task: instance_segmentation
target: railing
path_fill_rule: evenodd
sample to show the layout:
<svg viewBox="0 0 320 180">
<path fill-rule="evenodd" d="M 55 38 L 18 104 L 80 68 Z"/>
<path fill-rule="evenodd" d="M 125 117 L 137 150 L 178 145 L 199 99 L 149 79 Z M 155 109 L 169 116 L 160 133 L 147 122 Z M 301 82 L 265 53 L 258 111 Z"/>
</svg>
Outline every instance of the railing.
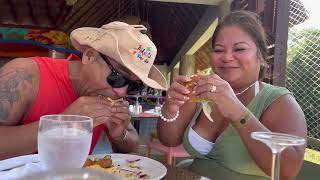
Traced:
<svg viewBox="0 0 320 180">
<path fill-rule="evenodd" d="M 320 150 L 320 141 L 315 139 L 320 139 L 320 28 L 316 27 L 310 28 L 312 21 L 316 22 L 320 19 L 308 15 L 308 8 L 303 6 L 299 0 L 291 0 L 290 5 L 290 16 L 289 27 L 288 46 L 286 86 L 294 95 L 294 96 L 304 112 L 308 127 L 308 136 L 310 137 L 308 140 L 309 147 L 313 149 Z M 304 24 L 296 25 L 302 19 L 306 20 Z"/>
</svg>

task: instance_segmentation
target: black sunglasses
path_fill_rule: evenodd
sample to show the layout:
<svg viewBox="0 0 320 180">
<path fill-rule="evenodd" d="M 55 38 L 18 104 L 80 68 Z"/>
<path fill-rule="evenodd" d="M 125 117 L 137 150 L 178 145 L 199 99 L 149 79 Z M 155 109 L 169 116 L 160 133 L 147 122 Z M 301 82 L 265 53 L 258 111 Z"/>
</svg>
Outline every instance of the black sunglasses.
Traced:
<svg viewBox="0 0 320 180">
<path fill-rule="evenodd" d="M 111 71 L 111 72 L 106 79 L 108 83 L 109 84 L 114 88 L 121 88 L 127 85 L 128 85 L 128 94 L 130 95 L 134 95 L 138 93 L 143 89 L 145 88 L 145 87 L 142 81 L 139 80 L 135 81 L 128 78 L 120 72 L 114 68 L 105 55 L 101 53 L 99 53 L 102 58 L 107 64 Z"/>
</svg>

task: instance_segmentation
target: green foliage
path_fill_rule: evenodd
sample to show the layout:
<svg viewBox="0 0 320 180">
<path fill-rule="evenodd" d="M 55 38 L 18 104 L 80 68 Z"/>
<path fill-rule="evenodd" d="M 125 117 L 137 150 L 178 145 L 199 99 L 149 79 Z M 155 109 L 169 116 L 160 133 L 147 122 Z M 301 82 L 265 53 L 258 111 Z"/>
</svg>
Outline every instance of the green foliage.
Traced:
<svg viewBox="0 0 320 180">
<path fill-rule="evenodd" d="M 287 88 L 292 92 L 293 92 L 296 99 L 302 108 L 305 114 L 308 125 L 309 132 L 309 136 L 320 138 L 320 112 L 319 114 L 320 107 L 320 37 L 320 29 L 306 29 L 289 33 L 288 48 L 287 71 Z"/>
<path fill-rule="evenodd" d="M 306 160 L 312 162 L 316 164 L 319 164 L 320 166 L 320 152 L 318 151 L 317 151 L 310 149 L 307 148 L 304 156 L 304 160 Z"/>
</svg>

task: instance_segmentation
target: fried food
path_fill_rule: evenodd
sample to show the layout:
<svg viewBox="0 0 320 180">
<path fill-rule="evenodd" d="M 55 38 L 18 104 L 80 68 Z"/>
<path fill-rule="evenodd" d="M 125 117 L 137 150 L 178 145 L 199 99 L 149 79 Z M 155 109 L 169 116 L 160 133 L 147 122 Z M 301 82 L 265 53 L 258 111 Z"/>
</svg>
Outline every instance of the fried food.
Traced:
<svg viewBox="0 0 320 180">
<path fill-rule="evenodd" d="M 102 159 L 94 162 L 94 164 L 96 164 L 103 168 L 108 168 L 112 166 L 112 159 L 111 158 L 109 159 Z"/>
<path fill-rule="evenodd" d="M 107 155 L 105 157 L 101 158 L 96 158 L 93 162 L 91 159 L 87 158 L 83 167 L 87 167 L 95 165 L 98 165 L 103 168 L 110 168 L 112 165 L 112 161 L 111 156 Z"/>
<path fill-rule="evenodd" d="M 84 167 L 86 167 L 94 165 L 94 161 L 93 161 L 90 159 L 88 157 L 83 166 Z"/>
<path fill-rule="evenodd" d="M 109 101 L 113 107 L 113 105 L 116 105 L 114 104 L 122 100 L 122 98 L 114 100 L 109 97 L 102 95 L 98 95 L 99 98 L 105 100 L 105 101 Z"/>
<path fill-rule="evenodd" d="M 188 95 L 190 103 L 191 102 L 200 102 L 204 100 L 202 99 L 201 99 L 197 96 L 192 95 L 192 92 L 194 88 L 201 79 L 203 79 L 204 75 L 202 71 L 198 71 L 198 72 L 190 77 L 191 80 L 184 84 L 184 86 L 191 92 Z"/>
</svg>

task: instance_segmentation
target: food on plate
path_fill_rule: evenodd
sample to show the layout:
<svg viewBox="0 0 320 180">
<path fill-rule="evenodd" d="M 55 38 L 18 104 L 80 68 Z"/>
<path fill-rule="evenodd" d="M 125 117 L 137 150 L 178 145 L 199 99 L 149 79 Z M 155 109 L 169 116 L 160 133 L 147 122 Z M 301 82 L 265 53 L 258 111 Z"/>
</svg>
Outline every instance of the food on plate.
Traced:
<svg viewBox="0 0 320 180">
<path fill-rule="evenodd" d="M 84 167 L 85 167 L 94 165 L 94 161 L 93 161 L 90 159 L 88 157 L 83 166 Z"/>
<path fill-rule="evenodd" d="M 97 170 L 105 171 L 105 172 L 113 174 L 122 178 L 126 180 L 132 180 L 141 179 L 141 180 L 149 178 L 150 176 L 145 173 L 142 167 L 138 165 L 140 159 L 130 160 L 125 160 L 127 161 L 123 164 L 117 164 L 113 162 L 111 156 L 108 155 L 102 158 L 96 158 L 94 161 L 88 158 L 84 166 L 86 168 Z"/>
<path fill-rule="evenodd" d="M 97 158 L 94 160 L 94 164 L 96 164 L 104 168 L 108 168 L 112 166 L 112 161 L 111 156 L 107 155 L 105 157 L 101 158 Z"/>
<path fill-rule="evenodd" d="M 88 158 L 87 159 L 85 162 L 84 166 L 83 167 L 93 166 L 94 165 L 98 165 L 103 168 L 108 168 L 112 166 L 112 160 L 110 155 L 106 155 L 105 157 L 101 158 L 96 158 L 93 160 L 92 160 Z"/>
<path fill-rule="evenodd" d="M 201 79 L 203 79 L 204 75 L 205 74 L 201 71 L 196 71 L 198 72 L 190 77 L 190 81 L 186 82 L 184 85 L 190 92 L 188 95 L 190 103 L 191 102 L 200 102 L 204 99 L 202 99 L 196 96 L 192 95 L 191 91 L 192 92 L 194 88 Z"/>
</svg>

